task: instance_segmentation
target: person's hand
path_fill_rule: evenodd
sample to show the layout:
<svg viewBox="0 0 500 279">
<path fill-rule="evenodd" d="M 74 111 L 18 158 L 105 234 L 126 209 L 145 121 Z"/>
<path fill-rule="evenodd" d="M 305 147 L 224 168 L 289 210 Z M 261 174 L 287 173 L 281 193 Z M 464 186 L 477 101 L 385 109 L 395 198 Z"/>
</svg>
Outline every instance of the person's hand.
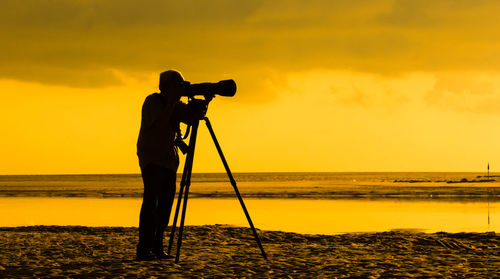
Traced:
<svg viewBox="0 0 500 279">
<path fill-rule="evenodd" d="M 185 95 L 187 86 L 188 88 L 189 82 L 187 81 L 179 81 L 172 85 L 172 86 L 169 91 L 171 91 L 168 93 L 172 95 L 171 96 L 176 102 L 180 100 L 181 97 Z"/>
<path fill-rule="evenodd" d="M 192 118 L 197 119 L 202 119 L 205 115 L 207 111 L 208 104 L 209 103 L 204 100 L 196 99 L 194 99 L 189 102 L 189 106 Z"/>
</svg>

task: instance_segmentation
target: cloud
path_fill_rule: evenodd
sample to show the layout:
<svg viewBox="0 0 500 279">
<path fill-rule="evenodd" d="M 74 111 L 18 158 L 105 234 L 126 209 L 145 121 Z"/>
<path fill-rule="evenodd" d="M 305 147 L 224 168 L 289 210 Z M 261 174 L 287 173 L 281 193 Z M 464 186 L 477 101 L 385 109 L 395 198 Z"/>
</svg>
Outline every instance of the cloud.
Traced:
<svg viewBox="0 0 500 279">
<path fill-rule="evenodd" d="M 275 82 L 274 92 L 282 92 L 282 97 L 305 96 L 299 103 L 304 104 L 308 101 L 328 106 L 333 110 L 342 109 L 350 112 L 369 111 L 379 111 L 388 113 L 406 111 L 440 111 L 446 113 L 460 114 L 465 116 L 476 115 L 500 115 L 500 74 L 494 73 L 459 72 L 441 72 L 437 73 L 415 72 L 392 76 L 369 73 L 346 71 L 334 71 L 326 69 L 319 69 L 288 73 L 280 77 L 281 83 Z"/>
<path fill-rule="evenodd" d="M 110 69 L 133 72 L 158 71 L 169 67 L 191 69 L 202 68 L 207 72 L 216 69 L 225 69 L 224 60 L 228 60 L 223 50 L 231 48 L 230 41 L 222 26 L 229 26 L 243 20 L 252 9 L 253 2 L 240 4 L 232 1 L 141 1 L 139 6 L 136 1 L 54 1 L 4 1 L 0 13 L 0 33 L 4 39 L 0 49 L 0 77 L 87 87 L 102 86 L 104 80 L 109 80 L 110 84 L 115 84 L 118 80 L 110 76 Z M 77 76 L 80 72 L 85 76 L 92 76 L 87 82 Z"/>
<path fill-rule="evenodd" d="M 461 73 L 453 72 L 451 73 L 441 73 L 437 75 L 434 87 L 426 95 L 424 101 L 430 106 L 443 109 L 469 113 L 490 114 L 500 114 L 500 78 L 498 74 L 470 73 Z"/>
<path fill-rule="evenodd" d="M 304 71 L 291 73 L 284 78 L 285 81 L 279 91 L 286 92 L 286 96 L 301 95 L 306 96 L 313 102 L 318 102 L 324 105 L 330 106 L 332 110 L 341 108 L 351 110 L 351 112 L 362 110 L 396 111 L 402 109 L 406 109 L 410 106 L 421 105 L 424 97 L 429 90 L 433 89 L 435 79 L 432 75 L 423 73 L 414 73 L 397 76 L 389 77 L 378 74 L 344 71 L 318 70 L 312 71 Z"/>
<path fill-rule="evenodd" d="M 0 32 L 2 39 L 0 50 L 0 77 L 52 84 L 61 84 L 76 87 L 99 87 L 118 84 L 122 81 L 115 73 L 120 72 L 135 73 L 158 72 L 167 68 L 178 68 L 196 79 L 211 80 L 226 75 L 239 76 L 247 83 L 258 78 L 263 69 L 279 72 L 290 72 L 320 68 L 394 74 L 419 71 L 497 71 L 500 65 L 497 12 L 500 5 L 497 1 L 365 1 L 329 1 L 325 0 L 291 1 L 233 1 L 229 0 L 207 1 L 177 1 L 151 0 L 141 1 L 55 0 L 49 1 L 28 0 L 24 1 L 3 1 L 0 13 Z"/>
</svg>

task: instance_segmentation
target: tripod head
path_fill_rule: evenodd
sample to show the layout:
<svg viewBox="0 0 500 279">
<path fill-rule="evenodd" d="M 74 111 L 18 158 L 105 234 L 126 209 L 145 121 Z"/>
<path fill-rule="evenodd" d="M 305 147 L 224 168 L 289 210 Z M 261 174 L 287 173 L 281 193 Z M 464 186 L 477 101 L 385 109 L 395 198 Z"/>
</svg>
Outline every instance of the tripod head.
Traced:
<svg viewBox="0 0 500 279">
<path fill-rule="evenodd" d="M 208 109 L 208 106 L 211 101 L 215 96 L 216 95 L 211 94 L 209 95 L 203 95 L 203 99 L 197 98 L 193 96 L 188 97 L 188 102 L 187 104 L 189 108 L 191 116 L 191 123 L 188 124 L 188 131 L 191 126 L 192 126 L 193 122 L 201 120 L 205 118 L 205 115 Z M 186 139 L 188 135 L 184 135 L 183 139 Z"/>
<path fill-rule="evenodd" d="M 204 116 L 205 115 L 208 108 L 208 106 L 210 102 L 215 96 L 216 95 L 203 95 L 203 99 L 199 99 L 192 96 L 188 97 L 188 107 L 190 108 L 191 112 L 195 118 L 200 118 L 197 120 L 201 120 Z"/>
<path fill-rule="evenodd" d="M 190 112 L 191 120 L 186 129 L 186 130 L 183 136 L 179 127 L 177 132 L 177 136 L 174 143 L 181 151 L 185 155 L 188 151 L 188 145 L 184 142 L 188 137 L 190 133 L 193 122 L 198 122 L 203 119 L 205 119 L 205 115 L 208 108 L 208 105 L 215 96 L 216 95 L 211 94 L 207 95 L 203 95 L 203 99 L 197 98 L 193 96 L 189 96 L 187 105 L 188 105 Z"/>
</svg>

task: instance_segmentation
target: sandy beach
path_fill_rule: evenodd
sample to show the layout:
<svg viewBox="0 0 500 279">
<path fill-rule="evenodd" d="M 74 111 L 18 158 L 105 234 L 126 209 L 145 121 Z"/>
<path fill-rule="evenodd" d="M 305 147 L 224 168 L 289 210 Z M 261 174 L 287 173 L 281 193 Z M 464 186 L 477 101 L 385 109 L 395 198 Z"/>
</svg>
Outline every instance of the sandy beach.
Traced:
<svg viewBox="0 0 500 279">
<path fill-rule="evenodd" d="M 130 278 L 142 277 L 177 278 L 219 278 L 223 277 L 272 278 L 500 278 L 500 233 L 438 233 L 430 234 L 408 231 L 395 231 L 375 233 L 354 233 L 335 235 L 307 235 L 277 231 L 259 231 L 269 260 L 264 260 L 249 229 L 220 225 L 186 226 L 180 263 L 175 265 L 174 260 L 139 262 L 133 260 L 137 241 L 137 227 L 80 227 L 58 226 L 6 227 L 0 229 L 0 278 L 38 277 L 105 278 L 125 277 Z"/>
</svg>

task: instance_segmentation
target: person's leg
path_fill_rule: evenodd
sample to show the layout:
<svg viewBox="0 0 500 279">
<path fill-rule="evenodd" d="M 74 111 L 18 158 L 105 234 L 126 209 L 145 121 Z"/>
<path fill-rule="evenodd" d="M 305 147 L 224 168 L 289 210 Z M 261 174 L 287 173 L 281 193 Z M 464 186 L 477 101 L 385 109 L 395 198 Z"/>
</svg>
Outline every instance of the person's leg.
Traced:
<svg viewBox="0 0 500 279">
<path fill-rule="evenodd" d="M 159 192 L 158 205 L 158 219 L 155 237 L 155 240 L 153 244 L 153 252 L 159 253 L 163 251 L 163 242 L 164 232 L 168 224 L 175 195 L 176 189 L 176 172 L 172 170 L 165 169 L 162 173 L 162 186 Z"/>
<path fill-rule="evenodd" d="M 154 237 L 157 219 L 156 215 L 159 184 L 157 172 L 155 166 L 149 164 L 147 167 L 141 168 L 141 172 L 144 185 L 143 202 L 141 208 L 139 222 L 139 243 L 137 247 L 137 257 L 139 258 L 143 257 L 148 258 L 153 246 Z"/>
</svg>

